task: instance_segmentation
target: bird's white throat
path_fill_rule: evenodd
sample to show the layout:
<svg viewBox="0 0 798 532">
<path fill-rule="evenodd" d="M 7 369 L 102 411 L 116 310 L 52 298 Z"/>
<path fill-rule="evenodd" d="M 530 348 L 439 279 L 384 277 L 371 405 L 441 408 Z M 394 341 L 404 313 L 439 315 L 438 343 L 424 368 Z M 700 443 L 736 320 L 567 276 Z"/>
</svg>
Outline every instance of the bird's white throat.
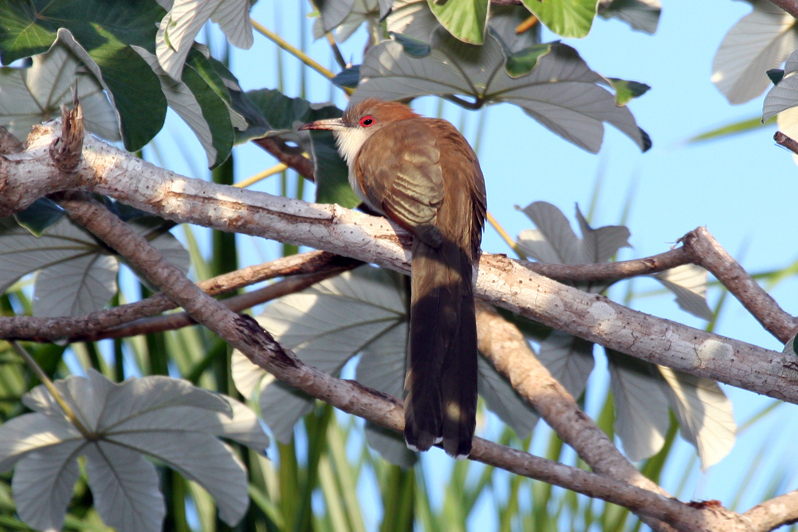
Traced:
<svg viewBox="0 0 798 532">
<path fill-rule="evenodd" d="M 350 185 L 359 197 L 368 204 L 370 204 L 361 188 L 356 176 L 355 167 L 357 156 L 361 148 L 365 142 L 370 136 L 372 132 L 360 127 L 353 127 L 333 131 L 337 146 L 339 152 L 346 162 L 348 167 L 348 178 Z"/>
</svg>

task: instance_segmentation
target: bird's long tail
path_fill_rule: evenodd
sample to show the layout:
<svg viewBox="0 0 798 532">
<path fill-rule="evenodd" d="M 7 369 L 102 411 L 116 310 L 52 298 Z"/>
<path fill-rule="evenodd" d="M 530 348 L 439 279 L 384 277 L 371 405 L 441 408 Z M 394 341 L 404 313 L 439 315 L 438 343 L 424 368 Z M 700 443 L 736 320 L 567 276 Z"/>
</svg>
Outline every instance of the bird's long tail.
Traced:
<svg viewBox="0 0 798 532">
<path fill-rule="evenodd" d="M 464 459 L 470 453 L 475 424 L 477 400 L 477 338 L 472 280 L 472 265 L 465 251 L 452 242 L 444 241 L 440 247 L 434 248 L 416 238 L 413 245 L 409 358 L 405 387 L 407 394 L 405 401 L 405 438 L 409 447 L 423 451 L 442 441 L 446 454 Z"/>
</svg>

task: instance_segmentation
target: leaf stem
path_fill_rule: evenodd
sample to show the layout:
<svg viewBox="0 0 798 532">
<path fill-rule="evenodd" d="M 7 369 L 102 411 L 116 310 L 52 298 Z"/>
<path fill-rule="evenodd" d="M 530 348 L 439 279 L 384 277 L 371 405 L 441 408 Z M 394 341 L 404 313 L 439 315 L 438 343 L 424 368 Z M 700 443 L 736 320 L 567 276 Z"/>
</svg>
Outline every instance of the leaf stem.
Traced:
<svg viewBox="0 0 798 532">
<path fill-rule="evenodd" d="M 273 166 L 238 183 L 232 185 L 239 188 L 246 188 L 266 178 L 281 172 L 287 169 L 289 166 L 283 163 L 279 163 Z"/>
<path fill-rule="evenodd" d="M 282 48 L 296 57 L 305 64 L 330 80 L 335 77 L 334 73 L 320 64 L 301 50 L 286 41 L 281 37 L 259 23 L 255 20 L 251 18 L 251 23 L 256 30 Z M 354 91 L 348 88 L 343 88 L 348 94 L 352 94 Z"/>
<path fill-rule="evenodd" d="M 472 103 L 457 96 L 449 94 L 444 94 L 446 95 L 441 95 L 441 97 L 458 105 L 464 108 L 472 110 L 478 110 L 483 106 L 484 102 L 481 98 L 477 98 L 475 102 Z"/>
<path fill-rule="evenodd" d="M 334 36 L 331 32 L 327 32 L 325 35 L 328 42 L 332 50 L 334 56 L 339 66 L 343 69 L 347 68 L 346 62 L 335 40 Z"/>
<path fill-rule="evenodd" d="M 516 243 L 491 214 L 490 212 L 487 212 L 487 220 L 490 224 L 508 245 L 518 256 L 522 260 L 528 260 L 526 255 Z"/>
<path fill-rule="evenodd" d="M 85 438 L 90 439 L 91 433 L 81 422 L 77 417 L 72 409 L 58 391 L 51 380 L 35 360 L 19 342 L 14 341 L 9 342 L 14 350 L 25 362 L 32 370 L 53 397 L 64 413 L 67 420 L 75 426 Z"/>
</svg>

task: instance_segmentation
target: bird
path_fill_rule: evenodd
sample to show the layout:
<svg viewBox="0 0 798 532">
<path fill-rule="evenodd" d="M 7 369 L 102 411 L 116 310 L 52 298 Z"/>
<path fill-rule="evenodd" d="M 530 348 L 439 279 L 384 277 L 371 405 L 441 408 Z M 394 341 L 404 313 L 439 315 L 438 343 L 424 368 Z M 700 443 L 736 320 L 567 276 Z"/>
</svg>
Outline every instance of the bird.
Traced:
<svg viewBox="0 0 798 532">
<path fill-rule="evenodd" d="M 341 117 L 306 123 L 299 130 L 331 130 L 339 152 L 347 164 L 349 184 L 369 208 L 385 216 L 412 234 L 410 325 L 406 370 L 404 407 L 405 421 L 404 435 L 407 446 L 414 451 L 425 451 L 441 443 L 447 454 L 458 459 L 465 459 L 471 451 L 476 422 L 477 396 L 477 335 L 474 300 L 473 279 L 481 252 L 480 246 L 486 213 L 486 193 L 484 179 L 476 154 L 461 133 L 447 120 L 423 117 L 404 104 L 369 98 L 349 105 Z"/>
</svg>

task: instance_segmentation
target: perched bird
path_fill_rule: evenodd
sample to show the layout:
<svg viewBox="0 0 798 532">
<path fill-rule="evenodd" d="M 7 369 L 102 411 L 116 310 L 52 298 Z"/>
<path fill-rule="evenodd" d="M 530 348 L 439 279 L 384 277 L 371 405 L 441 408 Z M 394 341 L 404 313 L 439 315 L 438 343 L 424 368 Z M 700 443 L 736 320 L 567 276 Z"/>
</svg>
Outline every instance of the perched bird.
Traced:
<svg viewBox="0 0 798 532">
<path fill-rule="evenodd" d="M 445 120 L 422 117 L 403 104 L 370 98 L 349 106 L 341 118 L 316 121 L 299 128 L 332 130 L 340 153 L 347 162 L 351 186 L 370 208 L 382 214 L 413 234 L 409 349 L 405 387 L 405 439 L 409 448 L 423 452 L 439 442 L 450 456 L 466 458 L 471 451 L 477 402 L 477 336 L 472 278 L 479 259 L 481 238 L 486 212 L 486 195 L 483 176 L 475 153 L 455 127 Z"/>
</svg>

